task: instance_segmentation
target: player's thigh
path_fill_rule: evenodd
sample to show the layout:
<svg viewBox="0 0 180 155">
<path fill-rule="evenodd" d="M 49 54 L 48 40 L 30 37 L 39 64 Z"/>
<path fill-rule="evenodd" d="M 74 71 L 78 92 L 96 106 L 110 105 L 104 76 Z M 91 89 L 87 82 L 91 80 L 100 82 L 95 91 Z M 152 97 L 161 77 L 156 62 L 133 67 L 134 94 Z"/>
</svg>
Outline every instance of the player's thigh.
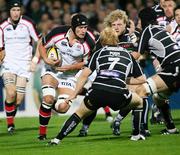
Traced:
<svg viewBox="0 0 180 155">
<path fill-rule="evenodd" d="M 132 97 L 129 105 L 133 108 L 138 107 L 139 107 L 139 108 L 143 106 L 143 100 L 138 94 L 134 93 L 132 93 Z"/>
<path fill-rule="evenodd" d="M 157 75 L 155 75 L 151 77 L 153 81 L 154 81 L 156 86 L 157 92 L 166 91 L 168 90 L 168 86 L 166 84 L 161 78 L 160 76 L 156 74 Z"/>
<path fill-rule="evenodd" d="M 42 79 L 42 85 L 44 86 L 45 85 L 49 85 L 54 87 L 55 89 L 58 85 L 58 80 L 56 78 L 49 74 L 44 74 L 46 75 L 42 76 L 41 81 Z"/>
<path fill-rule="evenodd" d="M 84 104 L 84 102 L 83 100 L 79 107 L 76 111 L 76 114 L 82 119 L 86 117 L 92 113 L 94 112 L 85 106 L 87 105 Z"/>
</svg>

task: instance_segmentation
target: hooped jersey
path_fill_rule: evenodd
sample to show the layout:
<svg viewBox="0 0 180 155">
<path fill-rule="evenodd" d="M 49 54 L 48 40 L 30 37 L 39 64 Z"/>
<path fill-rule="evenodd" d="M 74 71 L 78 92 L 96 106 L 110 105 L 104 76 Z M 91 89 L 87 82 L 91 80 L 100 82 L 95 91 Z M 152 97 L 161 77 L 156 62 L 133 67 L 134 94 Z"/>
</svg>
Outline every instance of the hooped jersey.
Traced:
<svg viewBox="0 0 180 155">
<path fill-rule="evenodd" d="M 6 56 L 4 60 L 5 61 L 11 61 L 15 59 L 15 60 L 24 61 L 30 61 L 32 56 L 32 39 L 36 42 L 37 42 L 39 38 L 35 26 L 31 20 L 27 17 L 25 16 L 21 16 L 19 21 L 17 25 L 14 27 L 9 17 L 8 19 L 7 19 L 3 21 L 0 25 L 0 48 L 4 48 L 5 50 Z"/>
<path fill-rule="evenodd" d="M 69 26 L 59 26 L 61 27 L 57 27 L 44 37 L 43 36 L 42 42 L 45 48 L 47 48 L 55 45 L 59 50 L 62 57 L 62 66 L 65 65 L 70 65 L 79 62 L 83 62 L 81 61 L 87 62 L 88 60 L 90 51 L 92 51 L 95 45 L 95 38 L 93 34 L 89 31 L 87 31 L 87 32 L 83 41 L 84 42 L 77 42 L 72 45 L 72 46 L 69 44 L 68 35 L 70 28 Z"/>
<path fill-rule="evenodd" d="M 142 55 L 146 50 L 160 62 L 162 68 L 173 63 L 178 62 L 180 61 L 180 50 L 178 45 L 176 42 L 168 32 L 162 27 L 158 25 L 150 25 L 144 29 L 141 36 L 139 43 L 138 52 L 140 52 Z"/>
<path fill-rule="evenodd" d="M 140 35 L 140 31 L 137 29 L 135 29 L 135 32 L 131 34 L 129 34 L 129 28 L 127 28 L 125 32 L 124 34 L 123 32 L 123 34 L 119 36 L 119 40 L 120 42 L 118 44 L 119 46 L 124 48 L 128 50 L 130 52 L 132 52 L 137 51 L 137 45 L 138 47 L 137 42 L 138 40 Z"/>
<path fill-rule="evenodd" d="M 96 70 L 97 74 L 97 75 L 92 85 L 92 88 L 108 91 L 108 92 L 121 93 L 125 90 L 127 90 L 126 85 L 126 78 L 127 78 L 129 74 L 133 74 L 136 65 L 138 65 L 137 63 L 131 55 L 127 50 L 121 47 L 111 46 L 106 46 L 101 49 L 95 52 L 92 56 L 87 67 L 91 69 L 92 72 Z"/>
</svg>

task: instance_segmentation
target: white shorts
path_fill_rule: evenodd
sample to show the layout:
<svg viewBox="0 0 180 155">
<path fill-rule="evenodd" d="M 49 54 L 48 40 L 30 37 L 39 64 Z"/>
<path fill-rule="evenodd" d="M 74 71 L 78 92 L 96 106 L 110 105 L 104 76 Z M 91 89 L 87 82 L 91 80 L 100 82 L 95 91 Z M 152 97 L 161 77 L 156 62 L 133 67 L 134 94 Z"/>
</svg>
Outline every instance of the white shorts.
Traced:
<svg viewBox="0 0 180 155">
<path fill-rule="evenodd" d="M 96 69 L 95 72 L 94 70 L 92 74 L 91 72 L 91 74 L 88 78 L 88 81 L 89 79 L 92 83 L 94 81 L 97 75 Z M 76 77 L 77 79 L 80 75 L 82 71 L 81 69 L 76 75 Z"/>
<path fill-rule="evenodd" d="M 30 61 L 9 61 L 7 62 L 3 62 L 2 67 L 2 69 L 1 74 L 3 75 L 5 73 L 12 73 L 18 76 L 27 78 L 28 79 L 30 78 L 31 74 L 31 72 L 29 70 L 30 65 Z"/>
<path fill-rule="evenodd" d="M 46 71 L 46 70 L 43 66 L 41 77 L 45 75 L 49 75 L 48 74 L 55 78 L 58 82 L 59 84 L 58 83 L 58 88 L 68 88 L 74 90 L 75 90 L 77 80 L 74 74 L 66 74 L 62 72 L 57 72 L 57 73 L 50 71 Z"/>
</svg>

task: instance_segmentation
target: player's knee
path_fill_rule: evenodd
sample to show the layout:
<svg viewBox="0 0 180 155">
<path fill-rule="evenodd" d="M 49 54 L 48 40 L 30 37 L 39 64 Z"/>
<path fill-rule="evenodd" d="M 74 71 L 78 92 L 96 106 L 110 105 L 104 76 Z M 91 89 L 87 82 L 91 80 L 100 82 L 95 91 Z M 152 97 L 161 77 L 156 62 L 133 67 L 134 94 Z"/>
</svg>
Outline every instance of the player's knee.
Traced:
<svg viewBox="0 0 180 155">
<path fill-rule="evenodd" d="M 55 107 L 56 111 L 58 111 L 60 113 L 66 113 L 70 107 L 69 103 L 66 102 L 66 99 L 70 96 L 66 94 L 61 94 L 63 95 L 59 95 L 58 98 L 57 102 L 55 103 Z"/>
<path fill-rule="evenodd" d="M 155 93 L 155 95 L 154 93 L 152 97 L 153 99 L 156 104 L 156 105 L 160 106 L 167 103 L 169 99 L 168 95 L 167 95 L 163 93 Z"/>
<path fill-rule="evenodd" d="M 48 85 L 46 85 L 42 86 L 43 99 L 44 101 L 45 102 L 49 104 L 53 104 L 54 103 L 55 95 L 56 97 L 56 92 L 54 88 L 52 86 Z"/>
<path fill-rule="evenodd" d="M 56 94 L 55 88 L 49 85 L 45 85 L 43 86 L 42 87 L 42 92 L 43 96 L 48 96 L 46 95 L 54 96 L 55 98 Z"/>
<path fill-rule="evenodd" d="M 48 96 L 44 96 L 43 99 L 44 102 L 52 105 L 54 103 L 55 99 L 53 96 L 47 95 Z"/>
<path fill-rule="evenodd" d="M 23 96 L 19 97 L 16 98 L 16 106 L 19 106 L 22 102 L 24 98 L 24 94 Z"/>
<path fill-rule="evenodd" d="M 143 105 L 143 100 L 138 94 L 134 93 L 132 93 L 132 98 L 130 104 L 132 108 L 137 108 L 135 107 L 141 108 Z"/>
<path fill-rule="evenodd" d="M 157 89 L 155 81 L 151 78 L 149 78 L 148 77 L 147 82 L 136 88 L 136 92 L 139 96 L 144 97 L 148 96 L 157 92 Z"/>
<path fill-rule="evenodd" d="M 14 100 L 16 96 L 16 90 L 12 88 L 13 89 L 7 89 L 6 92 L 6 98 L 8 98 L 10 100 Z"/>
<path fill-rule="evenodd" d="M 144 97 L 147 96 L 146 90 L 145 90 L 143 85 L 136 87 L 135 91 L 140 97 Z"/>
<path fill-rule="evenodd" d="M 133 104 L 134 106 L 139 108 L 143 107 L 143 102 L 142 98 L 137 95 L 134 97 Z"/>
</svg>

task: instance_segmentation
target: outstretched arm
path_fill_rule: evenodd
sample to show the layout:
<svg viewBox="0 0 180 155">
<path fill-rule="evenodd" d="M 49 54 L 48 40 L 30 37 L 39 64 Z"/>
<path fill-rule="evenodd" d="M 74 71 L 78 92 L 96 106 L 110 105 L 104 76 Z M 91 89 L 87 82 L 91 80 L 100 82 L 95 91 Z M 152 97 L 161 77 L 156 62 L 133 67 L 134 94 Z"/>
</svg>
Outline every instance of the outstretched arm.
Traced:
<svg viewBox="0 0 180 155">
<path fill-rule="evenodd" d="M 86 66 L 82 71 L 79 77 L 78 78 L 76 85 L 75 91 L 74 91 L 72 95 L 68 98 L 67 99 L 66 101 L 68 102 L 68 101 L 73 99 L 76 98 L 76 97 L 79 93 L 81 89 L 82 89 L 86 82 L 88 78 L 92 71 L 88 68 Z"/>
</svg>

